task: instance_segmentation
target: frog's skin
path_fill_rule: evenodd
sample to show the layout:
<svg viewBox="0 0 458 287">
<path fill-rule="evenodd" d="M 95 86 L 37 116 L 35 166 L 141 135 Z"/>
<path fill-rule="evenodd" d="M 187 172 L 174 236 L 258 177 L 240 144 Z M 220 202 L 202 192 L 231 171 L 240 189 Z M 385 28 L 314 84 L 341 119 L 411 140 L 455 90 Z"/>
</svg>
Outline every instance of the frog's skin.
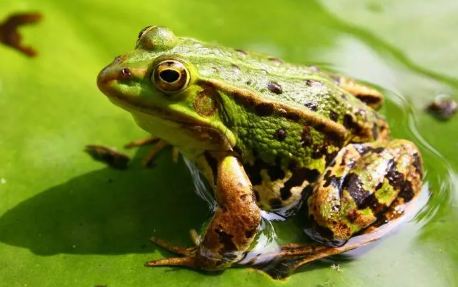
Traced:
<svg viewBox="0 0 458 287">
<path fill-rule="evenodd" d="M 148 262 L 147 266 L 180 265 L 207 270 L 220 270 L 239 263 L 247 253 L 259 230 L 260 209 L 271 210 L 294 205 L 305 196 L 308 206 L 307 220 L 313 221 L 312 237 L 325 244 L 340 245 L 356 234 L 365 232 L 375 224 L 393 219 L 393 210 L 416 197 L 422 185 L 422 163 L 420 154 L 414 144 L 405 140 L 390 140 L 388 124 L 375 110 L 382 104 L 383 98 L 379 92 L 348 78 L 324 72 L 317 68 L 285 63 L 279 59 L 260 54 L 203 43 L 194 39 L 176 37 L 173 32 L 163 27 L 146 27 L 139 35 L 135 50 L 115 58 L 114 62 L 102 70 L 98 77 L 98 87 L 114 104 L 130 112 L 140 127 L 176 147 L 185 157 L 194 162 L 213 187 L 218 207 L 212 220 L 196 247 L 181 250 L 158 239 L 154 241 L 174 252 L 184 256 Z"/>
</svg>

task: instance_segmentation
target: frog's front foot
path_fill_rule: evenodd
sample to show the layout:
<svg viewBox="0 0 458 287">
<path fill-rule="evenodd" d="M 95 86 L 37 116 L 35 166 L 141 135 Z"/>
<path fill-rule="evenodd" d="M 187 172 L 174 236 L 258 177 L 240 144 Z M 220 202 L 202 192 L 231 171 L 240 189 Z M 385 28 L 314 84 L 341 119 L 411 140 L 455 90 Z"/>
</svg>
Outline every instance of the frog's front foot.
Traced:
<svg viewBox="0 0 458 287">
<path fill-rule="evenodd" d="M 154 146 L 142 160 L 142 165 L 146 167 L 151 167 L 154 159 L 159 152 L 170 145 L 169 143 L 157 137 L 152 136 L 150 137 L 136 140 L 129 143 L 125 145 L 125 148 L 141 147 L 146 145 L 155 144 Z M 178 151 L 174 146 L 172 152 L 172 158 L 174 163 L 178 163 L 179 153 Z"/>
</svg>

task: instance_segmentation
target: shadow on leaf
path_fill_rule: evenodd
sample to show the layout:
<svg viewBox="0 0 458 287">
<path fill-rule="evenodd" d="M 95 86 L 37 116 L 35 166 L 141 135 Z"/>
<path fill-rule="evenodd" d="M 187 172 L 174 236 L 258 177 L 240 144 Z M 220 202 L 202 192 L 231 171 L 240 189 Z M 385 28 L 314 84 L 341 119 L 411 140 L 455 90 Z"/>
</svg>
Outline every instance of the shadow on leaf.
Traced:
<svg viewBox="0 0 458 287">
<path fill-rule="evenodd" d="M 62 253 L 75 254 L 119 254 L 152 252 L 157 247 L 148 240 L 153 235 L 184 246 L 192 244 L 189 238 L 189 230 L 193 228 L 198 229 L 211 215 L 206 203 L 195 194 L 190 175 L 182 160 L 177 166 L 172 162 L 170 156 L 158 156 L 155 169 L 145 169 L 140 166 L 139 160 L 145 152 L 143 150 L 137 154 L 128 170 L 120 171 L 109 168 L 105 168 L 76 177 L 65 183 L 43 191 L 33 197 L 22 202 L 4 214 L 0 219 L 0 242 L 30 249 L 33 253 L 41 255 L 50 255 Z"/>
</svg>

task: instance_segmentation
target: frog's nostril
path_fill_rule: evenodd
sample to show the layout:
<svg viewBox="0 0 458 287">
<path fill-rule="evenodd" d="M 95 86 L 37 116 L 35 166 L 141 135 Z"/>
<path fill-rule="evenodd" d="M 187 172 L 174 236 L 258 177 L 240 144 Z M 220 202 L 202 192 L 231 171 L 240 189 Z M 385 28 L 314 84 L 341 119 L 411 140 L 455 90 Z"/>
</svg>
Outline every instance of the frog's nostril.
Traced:
<svg viewBox="0 0 458 287">
<path fill-rule="evenodd" d="M 120 71 L 119 79 L 122 80 L 129 80 L 131 77 L 132 73 L 130 69 L 128 68 L 122 68 Z"/>
<path fill-rule="evenodd" d="M 126 68 L 123 68 L 121 71 L 122 75 L 125 76 L 130 76 L 131 74 L 131 73 L 130 69 Z"/>
</svg>

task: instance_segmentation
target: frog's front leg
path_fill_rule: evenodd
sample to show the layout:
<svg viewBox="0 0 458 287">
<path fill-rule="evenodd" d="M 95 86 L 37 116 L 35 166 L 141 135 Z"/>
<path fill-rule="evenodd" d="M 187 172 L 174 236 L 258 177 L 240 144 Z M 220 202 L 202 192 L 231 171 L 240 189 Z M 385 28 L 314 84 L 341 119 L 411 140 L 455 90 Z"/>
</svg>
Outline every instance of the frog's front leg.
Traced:
<svg viewBox="0 0 458 287">
<path fill-rule="evenodd" d="M 232 156 L 220 156 L 216 155 L 214 158 L 216 162 L 215 170 L 216 174 L 216 181 L 215 192 L 217 204 L 217 208 L 211 222 L 207 228 L 199 245 L 195 250 L 185 249 L 180 250 L 175 246 L 172 248 L 167 248 L 167 244 L 159 244 L 171 251 L 186 257 L 170 258 L 147 262 L 146 267 L 161 266 L 180 265 L 198 269 L 209 270 L 220 270 L 228 267 L 241 260 L 253 241 L 258 231 L 258 227 L 260 223 L 260 213 L 251 184 L 241 164 L 238 159 Z"/>
</svg>

